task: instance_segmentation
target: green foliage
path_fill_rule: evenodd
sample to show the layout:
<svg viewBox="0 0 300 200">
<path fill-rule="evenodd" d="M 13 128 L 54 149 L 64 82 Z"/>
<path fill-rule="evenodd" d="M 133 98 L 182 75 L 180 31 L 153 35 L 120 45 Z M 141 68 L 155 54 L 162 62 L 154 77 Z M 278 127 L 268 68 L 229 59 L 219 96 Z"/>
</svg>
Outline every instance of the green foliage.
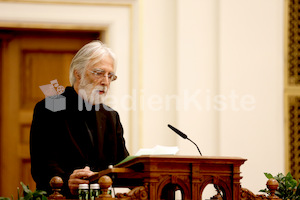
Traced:
<svg viewBox="0 0 300 200">
<path fill-rule="evenodd" d="M 21 192 L 19 188 L 17 188 L 18 193 L 18 197 L 17 200 L 47 200 L 46 193 L 45 191 L 37 190 L 36 190 L 33 192 L 30 190 L 28 186 L 27 186 L 22 182 L 20 182 L 20 183 L 22 187 L 23 191 Z M 0 197 L 0 200 L 14 200 L 14 198 L 12 196 L 11 199 L 6 197 Z M 23 195 L 20 194 L 23 193 Z"/>
<path fill-rule="evenodd" d="M 284 200 L 300 200 L 300 189 L 299 180 L 297 181 L 293 178 L 290 172 L 289 171 L 285 177 L 282 173 L 280 173 L 275 176 L 269 173 L 264 173 L 267 178 L 269 179 L 273 178 L 277 180 L 279 184 L 279 186 L 275 193 L 278 197 Z M 258 192 L 270 193 L 269 189 L 267 188 L 263 189 Z"/>
<path fill-rule="evenodd" d="M 47 192 L 39 190 L 35 190 L 34 192 L 31 191 L 28 186 L 27 186 L 21 182 L 20 184 L 22 185 L 24 197 L 20 200 L 47 200 L 46 195 L 45 197 L 46 193 Z"/>
<path fill-rule="evenodd" d="M 4 197 L 0 197 L 0 200 L 10 200 L 10 198 Z"/>
</svg>

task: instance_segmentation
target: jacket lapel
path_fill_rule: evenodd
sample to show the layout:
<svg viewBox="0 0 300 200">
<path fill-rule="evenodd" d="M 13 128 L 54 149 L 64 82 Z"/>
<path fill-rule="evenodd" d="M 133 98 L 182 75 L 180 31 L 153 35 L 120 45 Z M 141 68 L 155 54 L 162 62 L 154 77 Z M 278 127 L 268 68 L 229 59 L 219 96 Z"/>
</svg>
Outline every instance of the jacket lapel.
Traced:
<svg viewBox="0 0 300 200">
<path fill-rule="evenodd" d="M 103 150 L 104 144 L 104 139 L 106 127 L 106 117 L 105 112 L 102 108 L 98 111 L 96 111 L 96 118 L 97 128 L 98 142 L 99 156 L 100 158 L 104 158 Z"/>
<path fill-rule="evenodd" d="M 85 157 L 81 149 L 75 139 L 72 134 L 71 127 L 69 126 L 73 126 L 71 125 L 75 123 L 70 123 L 70 121 L 66 119 L 65 122 L 66 126 L 68 130 L 69 137 L 70 137 L 72 142 L 76 148 L 79 152 L 82 157 L 85 158 Z"/>
<path fill-rule="evenodd" d="M 82 142 L 87 143 L 85 142 L 89 142 L 91 146 L 92 144 L 92 142 L 89 135 L 87 127 L 84 120 L 82 118 L 83 111 L 77 111 L 68 113 L 66 118 L 65 123 L 68 130 L 68 133 L 71 140 L 74 145 L 79 152 L 82 157 L 82 158 L 87 159 L 86 155 L 84 154 L 86 153 L 82 148 Z"/>
</svg>

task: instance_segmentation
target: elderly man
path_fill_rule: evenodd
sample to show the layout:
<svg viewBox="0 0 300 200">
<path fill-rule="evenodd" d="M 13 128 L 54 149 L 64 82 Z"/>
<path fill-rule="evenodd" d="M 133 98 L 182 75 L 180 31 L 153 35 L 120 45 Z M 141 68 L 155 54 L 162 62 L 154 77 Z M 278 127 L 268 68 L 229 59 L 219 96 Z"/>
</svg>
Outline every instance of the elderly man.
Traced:
<svg viewBox="0 0 300 200">
<path fill-rule="evenodd" d="M 63 94 L 66 101 L 66 109 L 60 111 L 54 112 L 45 108 L 45 99 L 37 103 L 35 107 L 34 112 L 30 135 L 31 170 L 33 179 L 34 179 L 39 190 L 44 190 L 51 194 L 51 189 L 49 185 L 50 179 L 54 176 L 59 176 L 64 180 L 64 185 L 62 193 L 69 198 L 74 198 L 77 193 L 78 185 L 82 183 L 89 183 L 89 181 L 82 178 L 92 176 L 94 172 L 106 169 L 109 165 L 113 165 L 124 159 L 128 154 L 123 136 L 123 130 L 118 113 L 102 103 L 112 81 L 116 80 L 115 70 L 115 57 L 112 51 L 99 41 L 94 41 L 87 44 L 79 50 L 72 60 L 70 68 L 70 82 L 73 87 L 67 87 Z"/>
</svg>

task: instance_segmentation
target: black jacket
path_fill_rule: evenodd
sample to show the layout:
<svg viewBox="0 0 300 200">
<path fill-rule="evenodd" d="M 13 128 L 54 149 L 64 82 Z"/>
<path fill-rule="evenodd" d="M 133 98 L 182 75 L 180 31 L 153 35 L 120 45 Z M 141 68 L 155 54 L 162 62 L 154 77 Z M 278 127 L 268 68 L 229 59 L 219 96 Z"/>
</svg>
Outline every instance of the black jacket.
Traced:
<svg viewBox="0 0 300 200">
<path fill-rule="evenodd" d="M 64 184 L 62 193 L 68 198 L 72 198 L 68 187 L 68 180 L 70 175 L 76 169 L 83 168 L 88 165 L 92 171 L 99 171 L 105 169 L 111 164 L 115 164 L 127 157 L 128 153 L 123 136 L 123 130 L 118 113 L 105 105 L 101 104 L 99 111 L 94 105 L 91 111 L 87 111 L 84 106 L 81 112 L 78 108 L 78 96 L 75 90 L 71 87 L 67 87 L 64 93 L 62 94 L 65 98 L 60 99 L 66 102 L 66 109 L 60 111 L 54 112 L 46 108 L 45 99 L 36 104 L 33 117 L 30 134 L 30 144 L 31 166 L 32 177 L 36 181 L 37 189 L 47 191 L 49 196 L 52 192 L 49 183 L 53 176 L 59 176 L 63 179 Z"/>
</svg>

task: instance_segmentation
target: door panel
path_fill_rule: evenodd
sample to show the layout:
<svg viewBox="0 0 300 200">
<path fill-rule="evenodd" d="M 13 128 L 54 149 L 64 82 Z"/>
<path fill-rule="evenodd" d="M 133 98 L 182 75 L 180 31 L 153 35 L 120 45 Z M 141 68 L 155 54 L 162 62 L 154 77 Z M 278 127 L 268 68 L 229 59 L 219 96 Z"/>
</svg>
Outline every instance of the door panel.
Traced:
<svg viewBox="0 0 300 200">
<path fill-rule="evenodd" d="M 56 79 L 60 85 L 65 87 L 69 85 L 69 66 L 73 56 L 82 46 L 92 40 L 100 38 L 100 32 L 77 31 L 57 31 L 25 30 L 10 30 L 8 34 L 1 38 L 1 29 L 0 36 L 2 46 L 1 67 L 1 119 L 0 146 L 1 150 L 0 157 L 0 196 L 11 197 L 11 195 L 17 198 L 17 187 L 20 187 L 20 181 L 29 186 L 31 190 L 35 190 L 35 184 L 31 176 L 30 167 L 29 137 L 34 105 L 39 101 L 43 99 L 44 95 L 38 86 L 49 84 L 52 80 Z"/>
</svg>

